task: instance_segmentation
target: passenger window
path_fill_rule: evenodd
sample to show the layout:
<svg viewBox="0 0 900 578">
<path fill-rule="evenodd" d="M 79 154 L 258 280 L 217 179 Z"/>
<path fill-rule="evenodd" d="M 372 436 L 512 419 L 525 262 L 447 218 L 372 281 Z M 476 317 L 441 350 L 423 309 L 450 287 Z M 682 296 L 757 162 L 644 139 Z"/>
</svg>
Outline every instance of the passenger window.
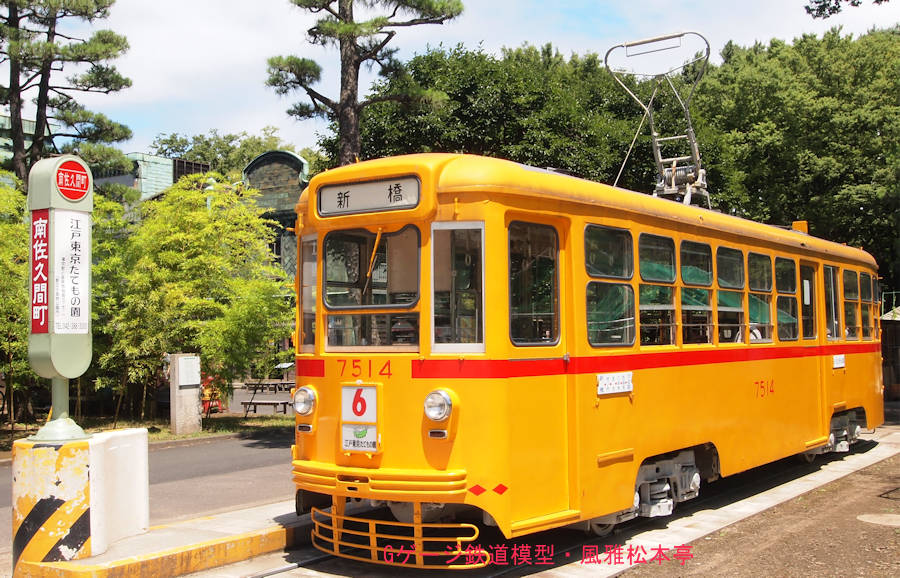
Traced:
<svg viewBox="0 0 900 578">
<path fill-rule="evenodd" d="M 512 342 L 517 345 L 549 345 L 557 342 L 559 337 L 558 256 L 558 237 L 555 229 L 549 226 L 522 222 L 512 222 L 509 227 L 510 307 L 510 334 Z"/>
<path fill-rule="evenodd" d="M 625 279 L 630 279 L 633 275 L 633 247 L 631 233 L 626 230 L 592 225 L 588 225 L 585 231 L 585 261 L 587 273 L 592 276 Z"/>
<path fill-rule="evenodd" d="M 824 278 L 824 283 L 826 315 L 826 335 L 828 340 L 841 340 L 838 285 L 838 273 L 837 268 L 830 266 L 823 266 Z"/>
<path fill-rule="evenodd" d="M 592 346 L 613 345 L 633 345 L 635 336 L 635 326 L 634 293 L 633 288 L 629 285 L 617 283 L 590 282 L 587 287 L 587 318 L 588 340 Z"/>
<path fill-rule="evenodd" d="M 717 251 L 717 279 L 720 287 L 734 289 L 743 289 L 744 283 L 743 255 L 741 251 L 725 247 L 719 247 Z"/>
<path fill-rule="evenodd" d="M 814 268 L 807 266 L 800 266 L 801 286 L 801 306 L 803 339 L 814 339 L 817 335 L 817 331 L 815 295 L 815 272 Z"/>
<path fill-rule="evenodd" d="M 777 300 L 777 312 L 778 332 L 779 340 L 798 340 L 797 299 L 793 296 L 778 295 Z"/>
<path fill-rule="evenodd" d="M 872 323 L 873 317 L 877 316 L 878 312 L 872 304 L 872 276 L 864 272 L 860 274 L 860 298 L 861 302 L 860 307 L 862 331 L 862 338 L 870 341 L 874 335 Z"/>
<path fill-rule="evenodd" d="M 670 345 L 675 343 L 674 286 L 641 284 L 639 297 L 641 345 Z"/>
<path fill-rule="evenodd" d="M 770 256 L 754 253 L 748 254 L 749 287 L 751 291 L 768 292 L 772 291 L 772 265 Z"/>
<path fill-rule="evenodd" d="M 776 257 L 775 265 L 776 289 L 778 293 L 787 293 L 792 294 L 796 293 L 796 263 L 791 259 Z"/>
<path fill-rule="evenodd" d="M 434 291 L 433 314 L 433 341 L 437 351 L 456 350 L 472 350 L 472 348 L 442 347 L 441 344 L 469 344 L 482 345 L 474 349 L 483 351 L 483 292 L 482 285 L 483 271 L 482 267 L 483 253 L 483 225 L 479 223 L 433 223 L 433 277 Z"/>
<path fill-rule="evenodd" d="M 712 311 L 710 299 L 711 291 L 707 289 L 684 287 L 681 292 L 682 314 L 682 340 L 684 344 L 703 344 L 712 342 Z"/>
<path fill-rule="evenodd" d="M 848 340 L 855 340 L 859 339 L 860 331 L 858 320 L 858 301 L 859 293 L 857 272 L 849 270 L 843 270 L 844 319 L 846 336 Z"/>
<path fill-rule="evenodd" d="M 772 264 L 770 256 L 753 253 L 749 253 L 748 258 L 748 272 L 750 293 L 748 297 L 749 317 L 749 334 L 750 342 L 767 342 L 772 340 L 771 300 L 772 280 Z"/>
<path fill-rule="evenodd" d="M 744 341 L 743 334 L 743 317 L 744 313 L 742 301 L 743 293 L 738 291 L 728 291 L 720 290 L 717 294 L 718 324 L 718 333 L 719 343 L 739 343 Z"/>
<path fill-rule="evenodd" d="M 712 284 L 712 253 L 709 245 L 690 241 L 682 241 L 680 250 L 681 262 L 680 266 L 682 279 L 683 283 L 692 285 L 709 286 Z"/>
<path fill-rule="evenodd" d="M 647 234 L 641 234 L 639 240 L 639 257 L 641 278 L 645 281 L 654 281 L 671 283 L 675 281 L 675 250 L 674 241 L 670 238 Z"/>
</svg>

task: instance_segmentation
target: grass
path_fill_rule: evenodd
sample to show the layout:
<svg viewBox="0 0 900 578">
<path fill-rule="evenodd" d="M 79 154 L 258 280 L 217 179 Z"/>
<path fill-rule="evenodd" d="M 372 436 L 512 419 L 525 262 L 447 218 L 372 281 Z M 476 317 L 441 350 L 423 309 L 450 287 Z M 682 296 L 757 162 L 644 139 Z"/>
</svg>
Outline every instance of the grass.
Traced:
<svg viewBox="0 0 900 578">
<path fill-rule="evenodd" d="M 136 420 L 119 420 L 114 429 L 147 428 L 150 441 L 166 441 L 186 439 L 195 439 L 226 434 L 239 434 L 257 437 L 269 437 L 279 435 L 286 435 L 293 431 L 294 419 L 293 415 L 276 414 L 272 415 L 255 415 L 245 418 L 241 415 L 231 414 L 212 414 L 208 419 L 204 417 L 202 424 L 202 431 L 194 434 L 175 435 L 170 432 L 168 420 L 157 419 L 140 421 Z M 15 429 L 11 432 L 8 424 L 1 424 L 0 429 L 0 452 L 7 452 L 11 451 L 13 441 L 34 435 L 42 424 L 16 424 Z M 113 430 L 113 419 L 89 417 L 77 422 L 87 433 L 95 433 Z"/>
</svg>

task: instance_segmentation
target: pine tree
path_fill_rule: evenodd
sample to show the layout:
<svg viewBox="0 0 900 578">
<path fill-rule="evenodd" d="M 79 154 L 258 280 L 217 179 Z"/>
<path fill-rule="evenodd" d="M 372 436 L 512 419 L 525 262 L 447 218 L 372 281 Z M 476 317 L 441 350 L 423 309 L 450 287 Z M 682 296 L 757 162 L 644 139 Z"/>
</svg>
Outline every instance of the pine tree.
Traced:
<svg viewBox="0 0 900 578">
<path fill-rule="evenodd" d="M 6 14 L 0 14 L 0 62 L 7 63 L 9 70 L 8 86 L 2 88 L 3 103 L 10 109 L 13 156 L 12 165 L 16 176 L 26 182 L 30 166 L 46 155 L 47 148 L 54 147 L 54 139 L 61 137 L 90 142 L 117 142 L 131 138 L 131 132 L 126 126 L 112 121 L 104 115 L 87 110 L 75 100 L 73 93 L 109 93 L 118 91 L 131 85 L 131 81 L 123 76 L 108 62 L 123 54 L 129 48 L 126 38 L 109 30 L 97 30 L 87 39 L 71 35 L 68 30 L 84 23 L 90 23 L 106 18 L 115 0 L 23 0 L 15 2 L 6 2 Z M 29 97 L 35 104 L 35 128 L 27 136 L 23 121 L 23 109 Z M 62 78 L 64 69 L 87 64 L 85 72 Z M 50 130 L 55 125 L 61 129 L 57 132 Z M 26 135 L 32 143 L 26 146 Z"/>
<path fill-rule="evenodd" d="M 330 99 L 312 87 L 320 80 L 321 67 L 312 60 L 295 56 L 278 56 L 268 59 L 269 78 L 267 84 L 283 95 L 296 90 L 304 90 L 312 104 L 298 103 L 288 110 L 289 114 L 301 119 L 323 116 L 337 122 L 339 137 L 339 161 L 341 165 L 352 163 L 358 158 L 360 150 L 359 115 L 362 109 L 376 102 L 409 98 L 410 94 L 396 94 L 358 101 L 359 68 L 366 63 L 378 64 L 383 74 L 391 75 L 397 68 L 392 57 L 396 50 L 389 49 L 388 45 L 400 28 L 426 24 L 440 24 L 461 14 L 463 8 L 461 0 L 369 0 L 358 3 L 369 9 L 383 8 L 387 14 L 376 15 L 357 21 L 354 12 L 355 0 L 291 0 L 295 5 L 322 16 L 308 32 L 311 43 L 323 45 L 335 45 L 339 47 L 341 67 L 340 80 L 340 97 L 336 100 Z"/>
</svg>

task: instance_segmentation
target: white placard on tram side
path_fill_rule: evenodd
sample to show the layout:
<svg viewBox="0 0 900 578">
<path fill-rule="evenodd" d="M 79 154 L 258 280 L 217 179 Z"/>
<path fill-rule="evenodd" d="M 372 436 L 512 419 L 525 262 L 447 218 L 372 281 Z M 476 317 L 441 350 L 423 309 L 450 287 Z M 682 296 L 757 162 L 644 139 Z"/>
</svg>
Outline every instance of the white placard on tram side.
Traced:
<svg viewBox="0 0 900 578">
<path fill-rule="evenodd" d="M 845 354 L 833 355 L 833 369 L 846 368 Z"/>
<path fill-rule="evenodd" d="M 318 191 L 318 209 L 321 216 L 329 216 L 351 214 L 365 212 L 398 210 L 413 208 L 418 206 L 421 186 L 418 177 L 408 176 L 394 179 L 321 186 Z"/>
<path fill-rule="evenodd" d="M 619 372 L 617 373 L 597 374 L 597 395 L 605 395 L 630 392 L 634 391 L 632 378 L 633 372 Z"/>
</svg>

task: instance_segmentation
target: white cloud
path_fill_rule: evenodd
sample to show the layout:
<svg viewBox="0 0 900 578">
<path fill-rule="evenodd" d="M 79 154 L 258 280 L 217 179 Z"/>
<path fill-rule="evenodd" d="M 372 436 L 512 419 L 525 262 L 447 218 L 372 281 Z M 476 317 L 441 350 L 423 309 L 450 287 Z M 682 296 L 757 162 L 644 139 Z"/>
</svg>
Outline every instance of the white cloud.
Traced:
<svg viewBox="0 0 900 578">
<path fill-rule="evenodd" d="M 131 126 L 136 136 L 123 148 L 144 151 L 159 132 L 202 133 L 214 128 L 224 132 L 258 132 L 264 125 L 278 126 L 282 138 L 299 146 L 312 146 L 325 125 L 322 121 L 298 122 L 285 114 L 285 110 L 302 96 L 280 97 L 265 86 L 267 57 L 291 53 L 316 59 L 324 68 L 321 92 L 331 96 L 338 95 L 337 51 L 308 44 L 306 32 L 316 18 L 285 0 L 264 0 L 251 4 L 230 0 L 117 0 L 109 20 L 99 25 L 126 35 L 132 48 L 116 65 L 135 82 L 133 87 L 115 95 L 99 95 L 84 99 L 89 106 Z M 900 21 L 900 0 L 876 7 L 866 0 L 861 7 L 845 9 L 840 15 L 824 21 L 814 20 L 803 11 L 804 0 L 757 0 L 753 2 L 712 0 L 643 0 L 639 2 L 572 0 L 559 4 L 537 0 L 467 0 L 463 17 L 440 26 L 423 26 L 401 29 L 393 42 L 404 59 L 426 50 L 427 46 L 464 44 L 471 49 L 481 44 L 485 50 L 497 54 L 503 46 L 516 47 L 526 42 L 539 46 L 551 42 L 564 54 L 594 52 L 602 54 L 613 44 L 683 30 L 697 30 L 709 38 L 715 56 L 729 39 L 743 46 L 777 37 L 788 41 L 804 33 L 820 33 L 834 26 L 842 26 L 844 33 L 860 34 L 875 26 L 886 27 Z M 360 84 L 364 91 L 371 74 Z"/>
</svg>

